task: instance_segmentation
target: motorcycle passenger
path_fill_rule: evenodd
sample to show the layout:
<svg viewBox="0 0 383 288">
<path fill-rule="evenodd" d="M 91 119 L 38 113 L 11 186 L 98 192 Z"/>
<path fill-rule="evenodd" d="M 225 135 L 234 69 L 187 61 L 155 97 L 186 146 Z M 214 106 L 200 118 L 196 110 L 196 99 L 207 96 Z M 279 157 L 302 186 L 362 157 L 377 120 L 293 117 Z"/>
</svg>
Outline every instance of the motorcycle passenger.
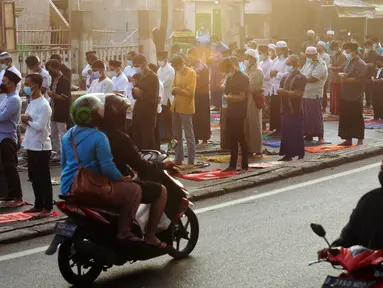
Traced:
<svg viewBox="0 0 383 288">
<path fill-rule="evenodd" d="M 137 172 L 141 178 L 148 179 L 150 175 L 158 173 L 159 170 L 170 169 L 174 167 L 174 161 L 169 161 L 161 162 L 147 161 L 142 158 L 136 145 L 129 136 L 124 131 L 124 126 L 128 105 L 123 98 L 115 95 L 107 95 L 105 98 L 105 108 L 103 118 L 99 128 L 106 133 L 110 143 L 112 153 L 117 167 L 123 175 L 127 175 L 134 176 L 133 172 L 129 169 L 128 165 Z M 162 215 L 163 215 L 167 201 L 167 191 L 165 187 L 158 183 L 148 181 L 134 180 L 140 185 L 142 192 L 142 203 L 147 204 L 151 204 L 150 216 L 149 217 L 145 239 L 146 242 L 159 248 L 166 248 L 167 244 L 160 241 L 155 235 L 156 230 Z"/>
<path fill-rule="evenodd" d="M 339 238 L 331 244 L 332 247 L 337 247 L 341 246 L 347 248 L 358 245 L 374 250 L 383 249 L 383 169 L 383 161 L 382 163 L 378 178 L 382 187 L 372 190 L 361 197 L 356 207 L 352 212 L 349 221 L 343 229 Z M 327 253 L 329 249 L 325 248 L 318 251 L 318 258 L 323 259 L 327 258 Z"/>
<path fill-rule="evenodd" d="M 129 240 L 134 241 L 142 241 L 131 232 L 131 224 L 134 219 L 142 197 L 141 189 L 139 185 L 133 182 L 131 177 L 127 177 L 122 175 L 114 163 L 108 139 L 105 134 L 97 129 L 101 116 L 102 104 L 100 100 L 94 96 L 90 95 L 85 95 L 76 100 L 72 105 L 71 110 L 71 117 L 76 126 L 72 127 L 62 138 L 62 157 L 61 161 L 62 165 L 61 184 L 60 190 L 61 195 L 70 195 L 72 185 L 76 177 L 79 166 L 75 154 L 72 142 L 73 138 L 78 154 L 78 161 L 81 166 L 90 170 L 96 174 L 101 174 L 110 179 L 113 183 L 113 197 L 106 203 L 94 203 L 99 200 L 89 199 L 89 202 L 81 200 L 81 204 L 86 205 L 96 205 L 100 207 L 116 209 L 119 213 L 118 233 L 117 239 L 123 241 Z M 75 195 L 73 200 L 76 201 Z"/>
</svg>

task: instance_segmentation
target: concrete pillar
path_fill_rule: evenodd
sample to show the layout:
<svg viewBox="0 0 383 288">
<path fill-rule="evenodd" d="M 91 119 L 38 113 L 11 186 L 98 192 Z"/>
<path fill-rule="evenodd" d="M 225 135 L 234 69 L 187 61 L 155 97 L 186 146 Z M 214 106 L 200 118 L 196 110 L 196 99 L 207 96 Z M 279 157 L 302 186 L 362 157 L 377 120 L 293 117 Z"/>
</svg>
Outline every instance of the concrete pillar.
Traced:
<svg viewBox="0 0 383 288">
<path fill-rule="evenodd" d="M 138 10 L 138 22 L 139 44 L 142 49 L 141 53 L 145 55 L 149 63 L 155 63 L 157 62 L 155 45 L 154 45 L 152 32 L 153 28 L 157 27 L 157 14 L 155 10 Z"/>
<path fill-rule="evenodd" d="M 93 27 L 93 13 L 90 11 L 72 11 L 71 16 L 71 28 L 72 44 L 72 57 L 75 57 L 76 53 L 78 56 L 78 71 L 75 72 L 79 73 L 85 67 L 86 63 L 86 58 L 85 53 L 88 51 L 93 50 L 93 41 L 92 37 Z"/>
</svg>

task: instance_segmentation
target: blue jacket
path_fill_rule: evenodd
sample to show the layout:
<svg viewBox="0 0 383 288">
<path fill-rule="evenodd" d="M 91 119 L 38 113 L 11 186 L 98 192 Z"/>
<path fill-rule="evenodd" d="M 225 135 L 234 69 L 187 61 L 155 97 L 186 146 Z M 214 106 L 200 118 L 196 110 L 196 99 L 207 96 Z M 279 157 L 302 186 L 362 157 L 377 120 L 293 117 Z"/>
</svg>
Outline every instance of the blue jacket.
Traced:
<svg viewBox="0 0 383 288">
<path fill-rule="evenodd" d="M 61 161 L 62 165 L 61 184 L 60 190 L 62 195 L 68 195 L 77 173 L 78 166 L 72 145 L 71 132 L 73 134 L 79 158 L 80 165 L 96 174 L 101 174 L 107 177 L 112 181 L 118 181 L 121 175 L 115 164 L 114 164 L 109 142 L 107 136 L 102 132 L 94 128 L 90 128 L 74 126 L 62 137 L 62 157 Z"/>
</svg>

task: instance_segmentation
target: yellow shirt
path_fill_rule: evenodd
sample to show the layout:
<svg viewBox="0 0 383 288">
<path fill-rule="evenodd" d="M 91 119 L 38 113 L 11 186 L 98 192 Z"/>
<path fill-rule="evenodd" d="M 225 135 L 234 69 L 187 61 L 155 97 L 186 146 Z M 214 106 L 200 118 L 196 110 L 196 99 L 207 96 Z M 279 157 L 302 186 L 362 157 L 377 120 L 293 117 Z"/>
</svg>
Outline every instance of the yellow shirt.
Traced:
<svg viewBox="0 0 383 288">
<path fill-rule="evenodd" d="M 196 80 L 196 73 L 192 68 L 185 67 L 184 71 L 176 73 L 175 78 L 173 82 L 173 87 L 181 88 L 182 89 L 181 93 L 175 95 L 175 98 L 171 107 L 171 111 L 181 114 L 195 114 L 195 103 L 194 96 L 195 98 Z"/>
</svg>

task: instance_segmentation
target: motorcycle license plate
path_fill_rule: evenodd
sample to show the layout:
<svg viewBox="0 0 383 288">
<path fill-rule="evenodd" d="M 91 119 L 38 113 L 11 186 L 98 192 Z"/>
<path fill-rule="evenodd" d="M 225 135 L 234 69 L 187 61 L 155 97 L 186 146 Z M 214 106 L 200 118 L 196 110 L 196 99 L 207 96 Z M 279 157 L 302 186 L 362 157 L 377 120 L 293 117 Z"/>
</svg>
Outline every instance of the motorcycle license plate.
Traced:
<svg viewBox="0 0 383 288">
<path fill-rule="evenodd" d="M 77 228 L 77 225 L 73 224 L 63 223 L 57 223 L 55 228 L 54 230 L 55 234 L 67 237 L 72 237 L 75 232 Z"/>
<path fill-rule="evenodd" d="M 325 281 L 325 282 L 322 287 L 323 288 L 342 288 L 346 287 L 347 288 L 367 288 L 372 287 L 375 283 L 375 281 L 360 280 L 348 279 L 343 279 L 338 277 L 328 276 Z"/>
</svg>

